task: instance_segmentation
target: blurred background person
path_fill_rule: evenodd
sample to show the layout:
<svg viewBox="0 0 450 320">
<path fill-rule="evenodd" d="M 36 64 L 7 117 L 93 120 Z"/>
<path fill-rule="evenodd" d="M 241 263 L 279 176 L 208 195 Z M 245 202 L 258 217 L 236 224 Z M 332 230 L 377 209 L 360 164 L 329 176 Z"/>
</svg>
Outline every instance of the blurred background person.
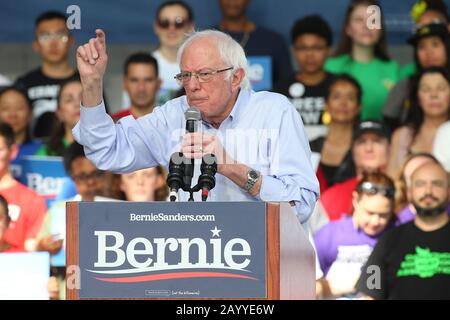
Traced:
<svg viewBox="0 0 450 320">
<path fill-rule="evenodd" d="M 8 212 L 8 205 L 6 199 L 2 196 L 0 194 L 0 251 L 1 253 L 4 249 L 4 244 L 2 238 L 9 225 L 10 219 Z"/>
<path fill-rule="evenodd" d="M 157 61 L 159 71 L 159 75 L 162 81 L 158 96 L 157 105 L 162 105 L 169 100 L 176 97 L 177 92 L 182 88 L 173 77 L 180 72 L 179 66 L 177 62 L 177 55 L 178 49 L 188 34 L 194 30 L 194 15 L 190 6 L 183 1 L 166 1 L 159 6 L 156 13 L 155 21 L 153 25 L 153 29 L 159 40 L 159 47 L 152 53 Z"/>
<path fill-rule="evenodd" d="M 156 167 L 148 168 L 121 175 L 121 181 L 120 188 L 123 193 L 123 199 L 129 201 L 137 201 L 141 202 L 152 201 L 166 201 L 168 196 L 168 187 L 166 186 L 165 179 L 166 178 L 165 171 L 160 165 Z"/>
<path fill-rule="evenodd" d="M 338 220 L 344 215 L 352 212 L 352 194 L 364 172 L 385 172 L 389 157 L 390 134 L 387 128 L 381 122 L 371 121 L 363 121 L 357 125 L 353 133 L 352 148 L 352 156 L 355 167 L 355 176 L 335 185 L 327 190 L 322 194 L 317 206 L 325 212 L 329 220 Z"/>
<path fill-rule="evenodd" d="M 333 76 L 323 69 L 326 60 L 330 53 L 332 42 L 332 32 L 330 27 L 326 21 L 318 15 L 310 15 L 302 18 L 296 21 L 291 29 L 291 34 L 292 48 L 295 60 L 298 66 L 298 70 L 276 84 L 274 91 L 287 96 L 300 114 L 302 118 L 308 138 L 312 140 L 325 133 L 326 131 L 323 114 L 325 106 L 325 98 Z"/>
<path fill-rule="evenodd" d="M 19 148 L 17 157 L 12 162 L 13 165 L 20 162 L 23 157 L 26 156 L 34 155 L 41 146 L 41 142 L 32 139 L 31 135 L 30 126 L 32 118 L 32 112 L 31 105 L 25 92 L 18 88 L 14 87 L 8 87 L 0 91 L 0 121 L 4 122 L 10 125 L 14 132 L 15 138 L 15 143 Z"/>
<path fill-rule="evenodd" d="M 64 165 L 67 172 L 75 183 L 77 195 L 67 201 L 99 201 L 112 200 L 100 196 L 103 190 L 105 181 L 103 180 L 104 172 L 96 168 L 85 156 L 83 147 L 77 143 L 74 143 L 67 148 L 64 154 Z M 54 203 L 48 212 L 40 229 L 36 237 L 36 251 L 46 251 L 55 256 L 65 245 L 66 229 L 66 200 Z M 56 279 L 60 286 L 55 286 L 55 280 L 51 280 L 49 284 L 49 290 L 53 299 L 65 299 L 65 267 L 51 267 L 51 273 Z"/>
<path fill-rule="evenodd" d="M 441 165 L 433 162 L 429 162 L 421 166 L 413 172 L 411 179 L 411 185 L 409 197 L 416 213 L 414 220 L 390 230 L 381 236 L 361 272 L 361 276 L 356 285 L 357 290 L 370 299 L 390 300 L 403 299 L 419 300 L 424 299 L 437 300 L 450 298 L 450 275 L 448 271 L 448 255 L 450 251 L 450 231 L 449 216 L 447 212 L 450 195 L 449 175 Z M 370 279 L 374 273 L 374 266 L 378 267 L 376 272 L 379 276 L 376 286 L 371 286 L 374 282 Z"/>
<path fill-rule="evenodd" d="M 450 17 L 448 13 L 448 9 L 446 3 L 442 0 L 418 0 L 411 8 L 410 15 L 416 25 L 416 29 L 421 29 L 422 27 L 431 23 L 441 23 L 445 24 L 450 32 Z M 417 66 L 415 62 L 412 62 L 402 67 L 400 74 L 401 79 L 409 77 L 417 73 Z"/>
<path fill-rule="evenodd" d="M 399 65 L 394 61 L 390 59 L 387 51 L 386 36 L 386 28 L 384 22 L 383 15 L 381 15 L 381 29 L 377 28 L 369 29 L 367 21 L 370 20 L 368 10 L 368 6 L 375 5 L 381 8 L 377 0 L 352 0 L 346 11 L 341 37 L 333 57 L 328 59 L 325 65 L 325 70 L 334 73 L 346 73 L 352 75 L 361 85 L 363 92 L 361 111 L 361 120 L 372 119 L 382 120 L 382 108 L 390 90 L 399 79 Z"/>
<path fill-rule="evenodd" d="M 35 23 L 35 39 L 33 42 L 33 50 L 40 56 L 41 64 L 37 69 L 33 70 L 18 78 L 16 85 L 24 89 L 27 93 L 32 105 L 33 115 L 33 136 L 41 138 L 49 136 L 55 120 L 54 114 L 57 108 L 57 97 L 61 84 L 71 80 L 79 79 L 78 72 L 73 68 L 69 62 L 69 53 L 74 44 L 74 40 L 66 25 L 66 17 L 64 13 L 56 11 L 47 11 L 37 17 Z"/>
<path fill-rule="evenodd" d="M 428 163 L 440 163 L 435 157 L 430 154 L 426 153 L 418 153 L 410 155 L 402 166 L 397 176 L 396 185 L 396 204 L 397 220 L 398 224 L 402 224 L 410 221 L 414 219 L 415 211 L 414 207 L 410 204 L 411 200 L 408 196 L 411 185 L 411 177 L 413 172 L 421 166 Z M 448 210 L 450 214 L 450 206 Z"/>
<path fill-rule="evenodd" d="M 383 116 L 385 121 L 390 127 L 392 131 L 405 122 L 408 112 L 411 108 L 410 93 L 413 89 L 416 74 L 420 73 L 424 69 L 435 66 L 445 68 L 450 71 L 450 35 L 447 25 L 442 23 L 431 23 L 417 30 L 413 37 L 410 38 L 408 42 L 414 46 L 414 56 L 416 73 L 407 78 L 399 81 L 391 90 L 383 108 Z"/>
<path fill-rule="evenodd" d="M 58 106 L 56 112 L 57 121 L 54 124 L 48 142 L 39 149 L 36 154 L 42 156 L 63 156 L 65 149 L 75 141 L 72 134 L 72 129 L 78 121 L 80 116 L 80 111 L 81 95 L 82 89 L 80 80 L 72 80 L 62 84 L 57 99 Z"/>
<path fill-rule="evenodd" d="M 328 133 L 324 136 L 319 137 L 310 142 L 312 152 L 320 153 L 320 162 L 317 170 L 317 174 L 322 192 L 331 187 L 335 184 L 346 180 L 355 176 L 355 169 L 352 157 L 351 149 L 353 132 L 353 128 L 358 122 L 362 93 L 360 85 L 350 76 L 346 75 L 337 75 L 331 82 L 328 89 L 325 100 L 325 114 L 328 118 Z"/>
<path fill-rule="evenodd" d="M 395 176 L 396 171 L 402 164 L 409 154 L 422 152 L 431 154 L 437 129 L 444 123 L 450 119 L 450 75 L 446 68 L 438 67 L 432 67 L 423 70 L 418 76 L 413 88 L 411 95 L 412 106 L 407 117 L 405 125 L 397 129 L 393 134 L 389 163 L 387 172 L 391 176 Z"/>
<path fill-rule="evenodd" d="M 440 162 L 450 174 L 450 150 L 449 146 L 450 128 L 450 120 L 441 125 L 437 130 L 433 146 L 433 154 Z"/>
<path fill-rule="evenodd" d="M 395 218 L 394 208 L 395 202 L 395 188 L 394 183 L 387 175 L 380 173 L 365 173 L 359 181 L 352 195 L 353 208 L 354 208 L 352 216 L 344 217 L 340 220 L 331 222 L 320 229 L 314 236 L 314 242 L 316 246 L 319 261 L 332 296 L 337 297 L 345 296 L 354 298 L 355 292 L 355 285 L 360 275 L 360 271 L 376 243 L 385 230 L 393 227 Z"/>
<path fill-rule="evenodd" d="M 123 86 L 127 93 L 130 100 L 130 105 L 128 109 L 119 112 L 112 115 L 113 120 L 117 122 L 120 118 L 131 115 L 135 118 L 137 118 L 152 112 L 155 106 L 158 92 L 161 85 L 161 81 L 159 77 L 158 63 L 154 57 L 147 53 L 135 53 L 127 58 L 124 65 Z"/>
<path fill-rule="evenodd" d="M 272 66 L 272 82 L 275 83 L 288 77 L 292 71 L 291 61 L 287 46 L 282 36 L 276 32 L 261 26 L 258 26 L 247 17 L 247 10 L 251 0 L 218 0 L 220 9 L 222 16 L 219 26 L 213 26 L 213 29 L 219 30 L 228 34 L 236 40 L 243 48 L 247 57 L 252 56 L 267 56 L 271 58 Z"/>
<path fill-rule="evenodd" d="M 3 237 L 4 242 L 8 244 L 4 248 L 4 252 L 16 252 L 33 251 L 35 247 L 35 243 L 33 240 L 36 236 L 41 226 L 47 211 L 45 200 L 34 191 L 15 180 L 10 171 L 10 165 L 12 160 L 16 158 L 18 152 L 18 148 L 14 141 L 15 136 L 13 130 L 8 124 L 0 122 L 0 194 L 8 201 L 8 210 L 10 218 L 9 226 Z"/>
</svg>

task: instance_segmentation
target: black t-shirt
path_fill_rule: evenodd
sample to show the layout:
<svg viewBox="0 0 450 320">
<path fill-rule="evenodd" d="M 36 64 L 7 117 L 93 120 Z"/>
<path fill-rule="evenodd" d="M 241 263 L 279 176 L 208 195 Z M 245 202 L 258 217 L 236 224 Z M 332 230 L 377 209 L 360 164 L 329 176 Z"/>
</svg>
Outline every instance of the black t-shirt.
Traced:
<svg viewBox="0 0 450 320">
<path fill-rule="evenodd" d="M 273 83 L 276 83 L 282 79 L 288 77 L 292 70 L 291 60 L 287 45 L 281 35 L 274 31 L 260 26 L 257 26 L 255 30 L 250 33 L 247 40 L 245 38 L 244 32 L 231 32 L 227 30 L 222 30 L 242 45 L 247 56 L 270 56 L 272 60 L 272 79 Z M 219 30 L 219 25 L 212 28 Z"/>
<path fill-rule="evenodd" d="M 312 86 L 305 85 L 296 79 L 296 74 L 293 74 L 288 78 L 278 83 L 274 89 L 275 92 L 285 95 L 295 107 L 302 117 L 308 137 L 311 140 L 319 136 L 324 134 L 324 126 L 322 120 L 325 104 L 325 98 L 330 84 L 334 76 L 332 74 L 326 73 L 325 77 L 319 84 Z"/>
<path fill-rule="evenodd" d="M 425 232 L 419 229 L 412 221 L 386 232 L 379 240 L 362 271 L 361 276 L 356 286 L 357 290 L 376 299 L 450 299 L 450 222 L 440 229 L 430 232 Z"/>
<path fill-rule="evenodd" d="M 24 89 L 27 93 L 32 105 L 33 113 L 33 121 L 32 128 L 33 136 L 40 138 L 49 136 L 53 127 L 55 120 L 55 112 L 57 108 L 57 98 L 61 84 L 71 80 L 79 80 L 79 75 L 77 71 L 70 77 L 59 79 L 51 78 L 43 74 L 41 67 L 28 73 L 21 77 L 16 81 L 16 85 Z"/>
</svg>

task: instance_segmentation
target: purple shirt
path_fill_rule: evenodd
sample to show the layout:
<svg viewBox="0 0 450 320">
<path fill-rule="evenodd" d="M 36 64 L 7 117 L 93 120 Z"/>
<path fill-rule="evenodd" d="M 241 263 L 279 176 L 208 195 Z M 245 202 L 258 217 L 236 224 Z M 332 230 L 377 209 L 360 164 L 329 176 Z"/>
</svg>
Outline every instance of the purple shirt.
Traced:
<svg viewBox="0 0 450 320">
<path fill-rule="evenodd" d="M 410 205 L 408 205 L 397 213 L 397 220 L 396 225 L 398 225 L 406 223 L 410 221 L 414 220 L 415 215 L 412 210 Z M 447 208 L 448 215 L 449 214 L 450 216 L 450 202 Z"/>
<path fill-rule="evenodd" d="M 352 217 L 345 217 L 339 220 L 331 222 L 323 226 L 314 236 L 315 243 L 318 257 L 322 271 L 326 276 L 334 261 L 338 258 L 338 253 L 344 253 L 347 257 L 352 250 L 356 252 L 352 259 L 359 259 L 355 256 L 362 252 L 360 248 L 367 246 L 370 252 L 383 232 L 375 236 L 368 236 L 361 228 L 355 228 Z M 366 259 L 368 258 L 367 252 L 361 255 Z M 362 266 L 366 261 L 360 261 Z"/>
</svg>

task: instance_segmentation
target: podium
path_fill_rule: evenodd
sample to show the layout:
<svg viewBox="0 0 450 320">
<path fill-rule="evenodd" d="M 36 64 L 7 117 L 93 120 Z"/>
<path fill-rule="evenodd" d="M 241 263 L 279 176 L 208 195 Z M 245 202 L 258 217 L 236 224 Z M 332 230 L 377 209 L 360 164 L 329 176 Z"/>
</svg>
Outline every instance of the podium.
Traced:
<svg viewBox="0 0 450 320">
<path fill-rule="evenodd" d="M 68 202 L 66 214 L 67 227 L 66 260 L 67 269 L 66 296 L 68 300 L 89 299 L 260 299 L 264 300 L 315 299 L 315 253 L 290 203 L 238 202 L 155 202 L 144 203 L 122 202 Z"/>
</svg>

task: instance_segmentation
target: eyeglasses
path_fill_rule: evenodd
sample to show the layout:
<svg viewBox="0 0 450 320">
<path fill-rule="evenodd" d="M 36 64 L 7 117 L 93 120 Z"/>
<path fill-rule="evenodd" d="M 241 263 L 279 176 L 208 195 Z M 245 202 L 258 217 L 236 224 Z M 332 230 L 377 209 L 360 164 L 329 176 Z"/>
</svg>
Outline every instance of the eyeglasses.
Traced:
<svg viewBox="0 0 450 320">
<path fill-rule="evenodd" d="M 186 85 L 190 81 L 192 76 L 195 76 L 201 84 L 202 83 L 207 82 L 211 80 L 214 75 L 223 72 L 228 71 L 233 69 L 233 67 L 229 67 L 229 68 L 217 70 L 213 70 L 209 69 L 201 70 L 197 72 L 182 72 L 178 74 L 174 77 L 180 85 Z"/>
<path fill-rule="evenodd" d="M 91 179 L 97 179 L 102 177 L 105 171 L 97 170 L 90 173 L 81 173 L 77 175 L 72 176 L 73 180 L 76 181 L 85 183 L 89 181 Z"/>
<path fill-rule="evenodd" d="M 181 17 L 177 17 L 176 16 L 175 21 L 171 21 L 168 19 L 158 19 L 157 22 L 159 27 L 163 29 L 169 29 L 171 25 L 176 29 L 181 29 L 185 27 L 188 22 L 188 20 Z"/>
<path fill-rule="evenodd" d="M 68 41 L 69 37 L 68 33 L 66 32 L 58 32 L 54 33 L 43 33 L 38 35 L 37 38 L 39 42 L 48 42 L 52 40 L 58 40 L 64 42 L 64 43 Z"/>
<path fill-rule="evenodd" d="M 394 198 L 395 196 L 395 189 L 391 187 L 387 187 L 378 185 L 370 182 L 364 182 L 357 187 L 357 192 L 361 192 L 370 195 L 380 194 L 388 198 Z"/>
<path fill-rule="evenodd" d="M 320 45 L 310 46 L 306 46 L 300 45 L 298 46 L 294 46 L 295 50 L 302 52 L 312 51 L 313 52 L 320 52 L 326 49 L 328 47 Z"/>
</svg>

